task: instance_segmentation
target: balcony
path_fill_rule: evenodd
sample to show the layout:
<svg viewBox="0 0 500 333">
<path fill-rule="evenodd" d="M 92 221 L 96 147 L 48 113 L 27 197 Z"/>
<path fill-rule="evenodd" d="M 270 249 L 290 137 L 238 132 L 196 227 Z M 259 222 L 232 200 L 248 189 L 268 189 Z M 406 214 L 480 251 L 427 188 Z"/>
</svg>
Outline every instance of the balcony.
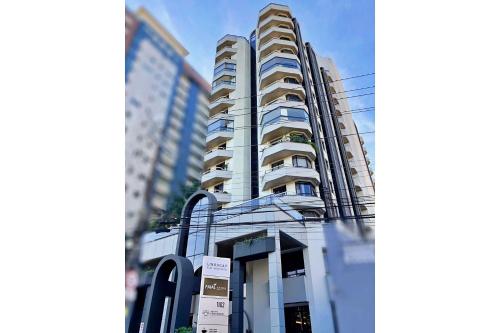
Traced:
<svg viewBox="0 0 500 333">
<path fill-rule="evenodd" d="M 308 143 L 303 143 L 288 141 L 290 139 L 286 139 L 264 149 L 261 156 L 261 167 L 275 161 L 283 159 L 286 157 L 297 154 L 300 155 L 307 156 L 310 160 L 314 161 L 316 157 L 316 152 L 314 148 Z"/>
<path fill-rule="evenodd" d="M 269 41 L 274 38 L 286 37 L 290 39 L 292 41 L 296 41 L 296 36 L 293 30 L 289 28 L 273 27 L 271 27 L 259 35 L 259 44 L 263 44 Z"/>
<path fill-rule="evenodd" d="M 223 64 L 231 64 L 236 65 L 237 63 L 238 62 L 234 59 L 223 59 L 216 63 L 215 62 L 214 69 L 214 74 L 215 76 L 215 71 L 217 68 L 218 67 Z"/>
<path fill-rule="evenodd" d="M 231 35 L 226 35 L 220 39 L 217 43 L 217 51 L 219 51 L 225 48 L 226 47 L 230 47 L 237 43 L 237 36 Z"/>
<path fill-rule="evenodd" d="M 201 182 L 201 186 L 205 188 L 212 186 L 224 181 L 232 178 L 232 171 L 222 168 L 215 168 L 213 169 L 208 170 L 202 175 Z"/>
<path fill-rule="evenodd" d="M 211 117 L 226 109 L 235 105 L 235 103 L 234 99 L 231 99 L 224 96 L 219 98 L 215 100 L 209 104 L 209 116 Z"/>
<path fill-rule="evenodd" d="M 281 117 L 278 121 L 274 123 L 269 123 L 263 126 L 261 133 L 261 142 L 267 142 L 273 138 L 282 137 L 292 132 L 297 133 L 302 133 L 308 137 L 312 137 L 312 132 L 308 119 L 307 121 L 291 120 L 287 117 Z"/>
<path fill-rule="evenodd" d="M 213 165 L 218 164 L 224 161 L 233 157 L 233 150 L 229 150 L 217 148 L 207 152 L 204 157 L 204 161 L 205 167 L 209 167 Z"/>
<path fill-rule="evenodd" d="M 226 58 L 230 58 L 237 53 L 237 49 L 232 47 L 224 47 L 216 53 L 215 62 L 216 63 Z"/>
<path fill-rule="evenodd" d="M 296 209 L 308 209 L 312 208 L 321 210 L 323 213 L 325 210 L 325 205 L 321 197 L 317 194 L 313 195 L 309 194 L 286 193 L 280 197 L 281 201 L 286 204 Z"/>
<path fill-rule="evenodd" d="M 231 202 L 231 194 L 226 192 L 213 192 L 212 194 L 214 195 L 218 203 L 220 203 L 225 204 Z"/>
<path fill-rule="evenodd" d="M 219 128 L 217 130 L 207 134 L 206 143 L 209 150 L 233 138 L 234 136 L 234 129 L 230 128 Z"/>
<path fill-rule="evenodd" d="M 225 76 L 230 77 L 235 77 L 236 73 L 236 69 L 230 68 L 224 68 L 220 70 L 219 70 L 216 72 L 214 72 L 213 82 Z"/>
<path fill-rule="evenodd" d="M 303 101 L 305 98 L 305 91 L 302 85 L 294 83 L 286 83 L 281 81 L 277 81 L 260 91 L 261 96 L 260 99 L 260 106 L 265 105 L 285 95 L 290 93 L 298 95 Z M 301 102 L 296 102 L 297 104 Z"/>
<path fill-rule="evenodd" d="M 285 65 L 277 64 L 273 66 L 259 75 L 260 84 L 259 85 L 259 89 L 262 89 L 276 81 L 281 80 L 287 77 L 296 79 L 300 83 L 302 83 L 303 79 L 302 73 L 300 68 L 300 64 L 297 57 L 293 55 L 289 54 L 281 54 L 280 52 L 279 56 L 291 59 L 297 58 L 297 67 L 294 67 Z M 275 54 L 272 54 L 271 57 L 276 56 Z M 270 59 L 270 57 L 266 57 L 266 59 Z"/>
<path fill-rule="evenodd" d="M 291 18 L 291 12 L 288 6 L 284 5 L 277 4 L 271 3 L 259 11 L 259 24 L 265 20 L 269 17 L 273 15 L 282 15 Z"/>
<path fill-rule="evenodd" d="M 211 100 L 214 101 L 224 96 L 226 96 L 230 93 L 234 91 L 235 89 L 236 82 L 228 77 L 223 77 L 223 78 L 219 80 L 214 82 L 212 85 L 212 89 Z"/>
<path fill-rule="evenodd" d="M 261 183 L 263 191 L 268 190 L 274 187 L 295 181 L 308 181 L 312 183 L 316 186 L 320 183 L 320 177 L 318 173 L 315 169 L 309 168 L 298 167 L 290 166 L 284 166 L 284 167 L 272 169 L 267 171 L 262 177 Z"/>
<path fill-rule="evenodd" d="M 292 19 L 288 17 L 285 17 L 274 14 L 269 16 L 260 22 L 258 28 L 259 26 L 259 36 L 270 28 L 276 26 L 285 26 L 289 29 L 293 29 L 294 27 Z"/>
<path fill-rule="evenodd" d="M 297 55 L 298 53 L 298 49 L 296 43 L 293 41 L 284 40 L 277 38 L 273 38 L 264 44 L 260 45 L 259 62 L 263 59 L 270 54 L 274 52 L 279 52 L 284 49 L 288 49 L 292 50 L 293 53 Z"/>
</svg>

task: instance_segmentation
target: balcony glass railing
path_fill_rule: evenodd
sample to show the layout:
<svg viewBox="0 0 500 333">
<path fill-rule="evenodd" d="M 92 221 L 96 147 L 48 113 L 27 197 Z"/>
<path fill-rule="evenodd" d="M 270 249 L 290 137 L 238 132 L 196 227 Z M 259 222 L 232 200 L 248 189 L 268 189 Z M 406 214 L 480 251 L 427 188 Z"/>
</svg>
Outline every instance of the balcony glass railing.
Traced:
<svg viewBox="0 0 500 333">
<path fill-rule="evenodd" d="M 235 72 L 236 70 L 236 64 L 227 63 L 223 63 L 214 69 L 214 76 L 218 74 L 223 71 L 230 71 Z"/>
<path fill-rule="evenodd" d="M 222 132 L 220 131 L 230 132 L 234 131 L 233 124 L 235 123 L 231 120 L 224 119 L 220 119 L 208 125 L 208 134 L 210 134 L 216 132 Z"/>
<path fill-rule="evenodd" d="M 260 68 L 260 75 L 272 69 L 272 68 L 279 67 L 291 68 L 300 69 L 300 67 L 299 62 L 293 59 L 284 58 L 280 57 L 275 57 L 264 63 Z"/>
<path fill-rule="evenodd" d="M 209 131 L 207 134 L 211 134 L 217 132 L 234 132 L 234 128 L 228 127 L 217 127 L 219 128 L 215 128 Z"/>
<path fill-rule="evenodd" d="M 289 108 L 279 107 L 275 109 L 268 112 L 262 116 L 261 126 L 265 127 L 266 126 L 278 123 L 285 122 L 297 121 L 302 122 L 308 122 L 309 120 L 308 114 L 305 110 L 296 108 Z"/>
<path fill-rule="evenodd" d="M 234 86 L 236 82 L 235 81 L 225 80 L 221 80 L 219 81 L 213 82 L 212 86 L 212 90 L 213 89 L 223 84 L 226 84 Z"/>
</svg>

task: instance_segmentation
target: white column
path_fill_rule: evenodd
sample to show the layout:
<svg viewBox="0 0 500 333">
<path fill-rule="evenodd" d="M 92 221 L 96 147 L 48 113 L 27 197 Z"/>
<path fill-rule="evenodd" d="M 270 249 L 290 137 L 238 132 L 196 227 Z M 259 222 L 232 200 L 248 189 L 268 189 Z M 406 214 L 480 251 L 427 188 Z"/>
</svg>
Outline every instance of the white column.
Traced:
<svg viewBox="0 0 500 333">
<path fill-rule="evenodd" d="M 268 255 L 269 283 L 269 300 L 270 308 L 271 328 L 270 333 L 285 333 L 285 322 L 283 296 L 283 285 L 281 268 L 280 241 L 279 229 L 273 227 L 268 230 L 268 236 L 274 236 L 276 249 Z"/>
</svg>

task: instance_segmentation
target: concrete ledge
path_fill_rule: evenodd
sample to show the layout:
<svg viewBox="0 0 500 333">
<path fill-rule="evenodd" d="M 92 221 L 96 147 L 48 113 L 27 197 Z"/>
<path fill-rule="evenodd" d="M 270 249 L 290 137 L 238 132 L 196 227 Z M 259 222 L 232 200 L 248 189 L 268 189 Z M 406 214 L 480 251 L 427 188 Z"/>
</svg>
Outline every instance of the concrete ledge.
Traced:
<svg viewBox="0 0 500 333">
<path fill-rule="evenodd" d="M 233 252 L 233 259 L 246 261 L 255 260 L 261 259 L 267 257 L 267 254 L 275 251 L 275 241 L 274 237 L 266 237 L 253 240 L 251 240 L 247 243 L 238 243 L 234 245 Z"/>
</svg>

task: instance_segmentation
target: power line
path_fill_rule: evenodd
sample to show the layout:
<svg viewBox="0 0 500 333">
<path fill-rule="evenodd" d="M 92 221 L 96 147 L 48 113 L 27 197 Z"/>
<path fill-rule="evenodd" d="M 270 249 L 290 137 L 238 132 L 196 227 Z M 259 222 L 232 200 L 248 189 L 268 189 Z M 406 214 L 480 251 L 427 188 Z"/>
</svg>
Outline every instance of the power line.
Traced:
<svg viewBox="0 0 500 333">
<path fill-rule="evenodd" d="M 347 80 L 357 78 L 374 75 L 376 74 L 374 72 L 372 73 L 363 74 L 347 78 L 335 80 L 332 83 L 335 82 Z M 252 98 L 264 95 L 264 94 L 260 93 L 262 94 L 251 95 L 235 98 L 229 99 L 225 99 L 228 101 L 232 101 L 244 99 Z M 313 86 L 320 85 L 324 84 L 324 82 L 320 80 L 320 82 L 316 83 L 311 83 L 309 84 Z M 292 90 L 299 90 L 304 87 L 301 85 L 300 87 L 289 89 Z M 278 81 L 275 81 L 265 87 L 268 87 Z M 335 94 L 342 93 L 344 92 L 335 92 Z M 211 103 L 217 100 L 217 99 L 209 102 Z M 261 91 L 266 88 L 261 88 L 263 89 L 258 89 Z M 212 91 L 213 89 L 213 83 L 212 85 Z M 214 82 L 212 83 L 216 82 L 218 81 L 212 81 Z"/>
</svg>

